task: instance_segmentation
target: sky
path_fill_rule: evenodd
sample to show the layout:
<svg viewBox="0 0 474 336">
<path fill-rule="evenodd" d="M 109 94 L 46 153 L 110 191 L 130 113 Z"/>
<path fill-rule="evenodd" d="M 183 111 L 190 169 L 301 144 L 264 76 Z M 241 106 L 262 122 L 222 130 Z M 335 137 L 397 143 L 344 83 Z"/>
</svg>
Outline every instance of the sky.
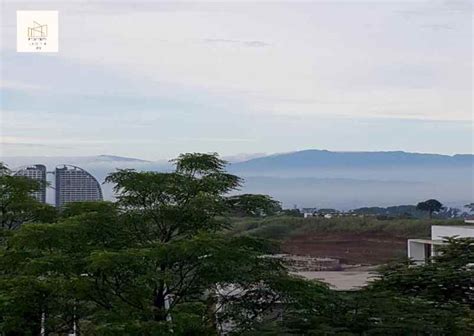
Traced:
<svg viewBox="0 0 474 336">
<path fill-rule="evenodd" d="M 3 0 L 1 10 L 0 155 L 5 156 L 71 156 L 109 154 L 156 160 L 174 157 L 183 152 L 217 152 L 223 155 L 285 152 L 312 148 L 342 151 L 375 151 L 398 150 L 447 154 L 473 153 L 472 74 L 473 7 L 471 1 L 395 1 L 232 2 L 88 1 L 19 1 Z M 59 53 L 16 53 L 16 10 L 59 10 Z"/>
</svg>

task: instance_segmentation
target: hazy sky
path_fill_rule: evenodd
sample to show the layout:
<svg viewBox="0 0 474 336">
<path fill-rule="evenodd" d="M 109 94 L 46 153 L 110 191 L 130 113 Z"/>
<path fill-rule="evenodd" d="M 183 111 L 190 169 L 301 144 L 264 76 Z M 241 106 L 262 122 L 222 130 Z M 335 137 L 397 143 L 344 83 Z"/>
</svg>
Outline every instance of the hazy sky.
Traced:
<svg viewBox="0 0 474 336">
<path fill-rule="evenodd" d="M 139 1 L 34 1 L 20 2 L 3 0 L 1 22 L 1 154 L 5 156 L 18 155 L 78 155 L 111 154 L 153 159 L 168 158 L 187 151 L 216 151 L 224 155 L 261 152 L 271 153 L 313 148 L 335 150 L 399 150 L 442 153 L 473 153 L 472 76 L 472 1 L 349 1 L 343 2 L 331 1 L 274 3 L 268 2 L 219 2 L 215 3 Z M 16 10 L 59 10 L 59 54 L 16 53 Z"/>
</svg>

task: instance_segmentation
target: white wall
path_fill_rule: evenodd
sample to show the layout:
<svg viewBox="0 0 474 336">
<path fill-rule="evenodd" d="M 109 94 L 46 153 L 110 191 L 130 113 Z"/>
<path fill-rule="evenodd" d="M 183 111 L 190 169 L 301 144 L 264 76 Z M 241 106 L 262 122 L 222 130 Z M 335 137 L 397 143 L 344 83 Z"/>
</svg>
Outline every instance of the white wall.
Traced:
<svg viewBox="0 0 474 336">
<path fill-rule="evenodd" d="M 431 234 L 432 240 L 440 240 L 443 238 L 441 237 L 446 237 L 457 236 L 461 238 L 466 237 L 473 237 L 474 239 L 474 225 L 473 227 L 463 226 L 439 226 L 433 225 L 431 228 Z"/>
<path fill-rule="evenodd" d="M 412 259 L 417 263 L 421 263 L 425 262 L 425 244 L 418 242 L 419 241 L 408 240 L 408 257 Z"/>
</svg>

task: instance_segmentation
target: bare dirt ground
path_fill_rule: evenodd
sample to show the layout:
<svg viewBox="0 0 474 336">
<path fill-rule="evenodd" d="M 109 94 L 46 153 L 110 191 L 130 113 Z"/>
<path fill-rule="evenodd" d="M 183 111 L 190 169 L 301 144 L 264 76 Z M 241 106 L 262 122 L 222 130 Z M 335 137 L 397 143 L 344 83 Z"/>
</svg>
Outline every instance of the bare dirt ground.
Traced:
<svg viewBox="0 0 474 336">
<path fill-rule="evenodd" d="M 282 247 L 285 253 L 318 257 L 327 257 L 340 259 L 341 263 L 348 264 L 375 265 L 382 264 L 394 259 L 406 256 L 406 246 L 407 242 L 406 238 L 396 237 L 382 233 L 365 233 L 361 234 L 333 233 L 327 233 L 307 234 L 292 238 L 283 242 Z"/>
<path fill-rule="evenodd" d="M 337 290 L 356 290 L 361 288 L 377 277 L 375 270 L 375 266 L 361 266 L 359 267 L 355 267 L 341 271 L 327 271 L 305 272 L 293 272 L 296 274 L 310 280 L 319 280 L 325 282 L 330 285 L 331 288 Z"/>
</svg>

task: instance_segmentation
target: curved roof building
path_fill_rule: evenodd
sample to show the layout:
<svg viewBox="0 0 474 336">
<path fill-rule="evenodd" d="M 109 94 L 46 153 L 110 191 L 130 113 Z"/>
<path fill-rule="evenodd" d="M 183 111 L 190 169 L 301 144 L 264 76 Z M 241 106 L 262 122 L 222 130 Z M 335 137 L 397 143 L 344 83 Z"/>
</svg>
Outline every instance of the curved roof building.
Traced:
<svg viewBox="0 0 474 336">
<path fill-rule="evenodd" d="M 72 165 L 62 165 L 55 168 L 56 191 L 56 206 L 61 207 L 67 203 L 85 201 L 95 201 L 102 200 L 103 198 L 101 187 L 98 181 L 89 173 L 83 169 Z"/>
<path fill-rule="evenodd" d="M 41 164 L 26 166 L 21 167 L 13 173 L 16 176 L 23 176 L 35 180 L 40 181 L 40 189 L 37 191 L 32 193 L 32 196 L 42 203 L 46 203 L 46 188 L 47 184 L 46 173 L 46 167 Z"/>
</svg>

